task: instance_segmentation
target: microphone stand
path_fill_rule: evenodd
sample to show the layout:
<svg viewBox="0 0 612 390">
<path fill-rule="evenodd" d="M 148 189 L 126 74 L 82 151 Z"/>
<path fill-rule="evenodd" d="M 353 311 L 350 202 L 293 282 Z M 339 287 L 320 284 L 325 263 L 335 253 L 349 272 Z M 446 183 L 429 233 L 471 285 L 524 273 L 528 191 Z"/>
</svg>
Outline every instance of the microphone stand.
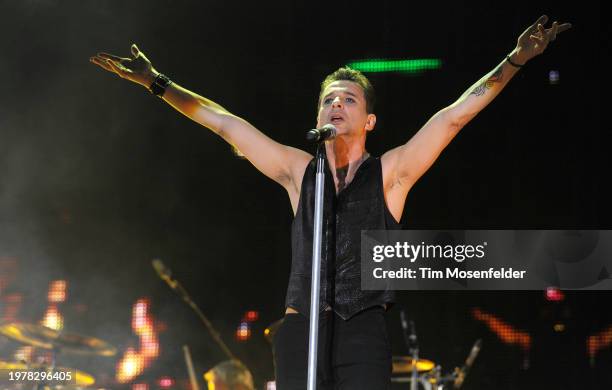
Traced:
<svg viewBox="0 0 612 390">
<path fill-rule="evenodd" d="M 418 368 L 419 350 L 416 332 L 415 328 L 414 321 L 407 321 L 403 308 L 400 312 L 400 321 L 401 325 L 405 343 L 409 350 L 409 354 L 411 358 L 412 369 L 411 370 L 411 384 L 410 386 L 411 390 L 417 390 Z M 410 334 L 408 334 L 408 328 L 410 328 Z"/>
<path fill-rule="evenodd" d="M 464 364 L 460 369 L 455 371 L 455 377 L 453 383 L 453 389 L 459 389 L 462 387 L 463 383 L 477 356 L 481 348 L 482 340 L 478 339 L 474 344 Z"/>
<path fill-rule="evenodd" d="M 178 293 L 181 297 L 193 310 L 205 326 L 211 335 L 213 339 L 227 356 L 230 360 L 238 360 L 221 339 L 220 335 L 209 320 L 197 305 L 191 298 L 189 294 L 179 281 L 170 277 L 170 275 L 166 274 L 160 277 L 169 285 L 171 289 Z M 154 268 L 156 268 L 155 263 L 154 259 Z"/>
<path fill-rule="evenodd" d="M 413 321 L 410 321 L 411 329 L 411 333 L 409 337 L 409 353 L 411 357 L 412 361 L 411 386 L 411 390 L 417 390 L 418 370 L 417 366 L 419 361 L 419 350 L 417 338 L 414 323 Z"/>
<path fill-rule="evenodd" d="M 318 345 L 320 277 L 321 261 L 322 230 L 324 187 L 324 180 L 325 176 L 324 167 L 324 141 L 317 144 L 316 159 L 316 173 L 315 196 L 314 226 L 313 237 L 312 264 L 311 295 L 309 333 L 308 362 L 307 390 L 316 390 L 317 349 Z"/>
</svg>

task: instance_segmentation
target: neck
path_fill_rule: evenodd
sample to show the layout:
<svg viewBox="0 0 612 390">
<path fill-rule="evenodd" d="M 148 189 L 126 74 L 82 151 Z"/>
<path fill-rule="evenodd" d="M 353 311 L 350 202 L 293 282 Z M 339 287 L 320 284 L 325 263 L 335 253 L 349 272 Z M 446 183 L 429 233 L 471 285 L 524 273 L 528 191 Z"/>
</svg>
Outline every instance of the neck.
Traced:
<svg viewBox="0 0 612 390">
<path fill-rule="evenodd" d="M 328 162 L 333 175 L 336 187 L 336 193 L 341 192 L 352 179 L 356 171 L 362 162 L 367 158 L 368 154 L 365 148 L 365 137 L 359 142 L 347 142 L 345 137 L 339 137 L 331 141 L 325 143 Z"/>
<path fill-rule="evenodd" d="M 340 136 L 331 141 L 325 143 L 326 151 L 328 162 L 332 171 L 340 169 L 351 169 L 354 165 L 358 165 L 362 162 L 366 155 L 365 144 L 365 137 L 360 140 L 356 140 L 352 139 L 348 140 L 344 137 Z"/>
</svg>

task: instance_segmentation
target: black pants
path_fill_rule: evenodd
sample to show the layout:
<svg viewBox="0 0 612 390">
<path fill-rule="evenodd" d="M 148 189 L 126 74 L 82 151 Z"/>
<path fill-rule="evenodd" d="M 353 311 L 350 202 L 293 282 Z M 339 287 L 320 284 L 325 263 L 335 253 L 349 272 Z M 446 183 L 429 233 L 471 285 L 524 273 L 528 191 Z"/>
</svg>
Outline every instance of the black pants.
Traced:
<svg viewBox="0 0 612 390">
<path fill-rule="evenodd" d="M 317 389 L 383 390 L 389 388 L 391 371 L 391 350 L 386 327 L 383 307 L 376 307 L 363 311 L 346 321 L 331 311 L 321 312 L 320 317 L 317 377 Z M 309 319 L 301 314 L 295 314 L 286 314 L 284 321 L 274 336 L 274 354 L 276 374 L 276 389 L 281 390 L 297 390 L 307 388 Z"/>
</svg>

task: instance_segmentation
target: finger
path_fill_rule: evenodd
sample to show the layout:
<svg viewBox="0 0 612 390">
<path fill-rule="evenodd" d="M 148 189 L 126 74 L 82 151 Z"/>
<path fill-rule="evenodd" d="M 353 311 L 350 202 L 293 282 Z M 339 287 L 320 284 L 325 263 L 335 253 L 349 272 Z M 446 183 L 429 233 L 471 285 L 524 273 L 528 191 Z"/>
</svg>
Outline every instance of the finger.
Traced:
<svg viewBox="0 0 612 390">
<path fill-rule="evenodd" d="M 559 25 L 557 31 L 557 36 L 560 33 L 569 29 L 572 27 L 571 23 L 566 23 Z"/>
<path fill-rule="evenodd" d="M 534 35 L 530 35 L 530 37 L 529 38 L 537 44 L 543 45 L 544 43 L 544 39 L 541 37 Z"/>
<path fill-rule="evenodd" d="M 543 42 L 544 39 L 541 36 L 537 35 L 532 35 L 534 34 L 530 35 L 530 39 L 531 39 L 538 42 Z"/>
<path fill-rule="evenodd" d="M 112 70 L 114 72 L 121 77 L 123 76 L 124 71 L 117 66 L 114 62 L 110 60 L 106 60 L 106 62 L 108 65 Z"/>
<path fill-rule="evenodd" d="M 549 33 L 550 33 L 549 37 L 550 41 L 554 41 L 558 32 L 558 23 L 555 21 L 552 26 Z"/>
<path fill-rule="evenodd" d="M 546 35 L 546 30 L 544 28 L 542 24 L 538 24 L 538 32 L 542 35 L 540 36 L 545 37 Z"/>
<path fill-rule="evenodd" d="M 108 53 L 102 52 L 101 52 L 96 55 L 102 58 L 115 61 L 120 61 L 128 59 L 126 58 L 125 58 L 113 55 Z"/>
<path fill-rule="evenodd" d="M 132 44 L 131 47 L 131 51 L 134 57 L 138 57 L 140 53 L 140 52 L 136 44 Z"/>
<path fill-rule="evenodd" d="M 530 32 L 532 32 L 532 33 L 538 30 L 538 25 L 542 24 L 542 25 L 546 23 L 548 20 L 548 16 L 546 15 L 541 15 L 531 27 Z"/>
<path fill-rule="evenodd" d="M 114 72 L 112 68 L 106 63 L 106 60 L 101 59 L 97 57 L 90 57 L 90 62 L 101 67 L 106 70 L 112 72 Z"/>
<path fill-rule="evenodd" d="M 548 17 L 547 15 L 543 15 L 539 18 L 538 19 L 537 23 L 540 24 L 544 25 L 548 21 Z"/>
</svg>

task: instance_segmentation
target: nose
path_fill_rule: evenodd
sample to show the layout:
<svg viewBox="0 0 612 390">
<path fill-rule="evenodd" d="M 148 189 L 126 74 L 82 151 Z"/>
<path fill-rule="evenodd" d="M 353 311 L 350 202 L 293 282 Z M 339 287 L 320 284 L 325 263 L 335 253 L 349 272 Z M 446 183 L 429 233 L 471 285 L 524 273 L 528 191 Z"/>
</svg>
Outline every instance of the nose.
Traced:
<svg viewBox="0 0 612 390">
<path fill-rule="evenodd" d="M 339 96 L 336 96 L 332 102 L 332 108 L 337 108 L 342 106 L 341 100 Z"/>
</svg>

